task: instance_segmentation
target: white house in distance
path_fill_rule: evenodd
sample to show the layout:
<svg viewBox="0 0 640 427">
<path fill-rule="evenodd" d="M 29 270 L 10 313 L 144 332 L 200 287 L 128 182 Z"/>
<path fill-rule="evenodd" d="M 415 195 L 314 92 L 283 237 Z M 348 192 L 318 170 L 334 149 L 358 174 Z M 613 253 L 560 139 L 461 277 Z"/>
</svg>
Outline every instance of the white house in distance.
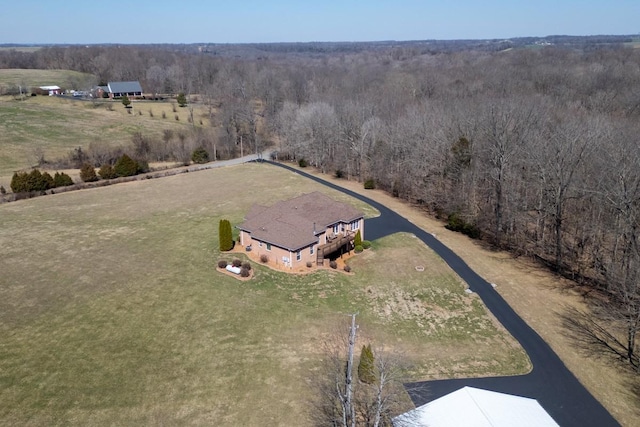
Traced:
<svg viewBox="0 0 640 427">
<path fill-rule="evenodd" d="M 304 266 L 309 262 L 318 265 L 323 265 L 325 256 L 341 251 L 351 250 L 356 233 L 360 230 L 360 236 L 364 240 L 364 214 L 352 206 L 339 202 L 320 192 L 314 192 L 276 203 L 269 207 L 254 205 L 245 217 L 245 221 L 238 226 L 240 233 L 240 244 L 246 248 L 250 248 L 253 256 L 266 255 L 270 261 L 287 268 L 298 268 Z"/>
<path fill-rule="evenodd" d="M 496 392 L 470 387 L 465 387 L 396 417 L 392 421 L 394 427 L 553 427 L 560 427 L 535 399 L 528 398 Z"/>
</svg>

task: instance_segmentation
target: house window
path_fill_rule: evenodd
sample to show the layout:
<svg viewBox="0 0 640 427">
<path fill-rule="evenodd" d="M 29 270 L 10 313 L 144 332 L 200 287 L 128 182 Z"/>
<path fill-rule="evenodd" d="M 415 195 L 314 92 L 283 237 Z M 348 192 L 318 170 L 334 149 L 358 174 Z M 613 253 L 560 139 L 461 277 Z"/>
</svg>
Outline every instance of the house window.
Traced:
<svg viewBox="0 0 640 427">
<path fill-rule="evenodd" d="M 297 251 L 296 254 L 296 260 L 299 261 L 301 260 L 301 251 Z"/>
<path fill-rule="evenodd" d="M 350 228 L 351 230 L 355 230 L 359 229 L 359 224 L 360 224 L 359 220 L 357 220 L 352 222 L 351 221 Z"/>
<path fill-rule="evenodd" d="M 270 243 L 266 243 L 266 249 L 269 251 L 271 251 L 271 245 Z"/>
<path fill-rule="evenodd" d="M 314 246 L 313 244 L 310 248 L 310 255 L 313 255 L 314 253 Z"/>
<path fill-rule="evenodd" d="M 335 224 L 334 226 L 333 224 L 333 233 L 335 234 L 339 233 L 340 229 L 340 225 L 339 224 Z"/>
</svg>

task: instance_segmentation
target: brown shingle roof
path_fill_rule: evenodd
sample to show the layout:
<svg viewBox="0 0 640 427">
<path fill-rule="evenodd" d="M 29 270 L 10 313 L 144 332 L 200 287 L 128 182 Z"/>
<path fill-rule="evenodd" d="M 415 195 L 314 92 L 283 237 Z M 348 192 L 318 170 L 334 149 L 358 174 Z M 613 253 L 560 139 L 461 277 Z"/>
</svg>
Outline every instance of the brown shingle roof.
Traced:
<svg viewBox="0 0 640 427">
<path fill-rule="evenodd" d="M 338 202 L 319 192 L 312 192 L 284 201 L 279 202 L 270 207 L 254 205 L 246 216 L 245 221 L 238 227 L 248 232 L 256 239 L 291 250 L 298 250 L 318 241 L 314 229 L 318 232 L 324 232 L 327 227 L 338 222 L 343 222 L 347 223 L 363 217 L 363 213 L 348 204 Z"/>
</svg>

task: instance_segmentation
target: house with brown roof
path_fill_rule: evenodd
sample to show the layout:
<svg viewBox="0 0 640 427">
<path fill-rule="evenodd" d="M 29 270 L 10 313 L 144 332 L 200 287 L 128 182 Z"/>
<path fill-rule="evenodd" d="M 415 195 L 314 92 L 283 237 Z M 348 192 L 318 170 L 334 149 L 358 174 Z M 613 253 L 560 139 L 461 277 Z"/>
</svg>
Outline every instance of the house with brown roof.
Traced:
<svg viewBox="0 0 640 427">
<path fill-rule="evenodd" d="M 330 254 L 350 251 L 353 247 L 353 242 L 358 229 L 364 240 L 364 214 L 352 206 L 339 202 L 320 192 L 314 192 L 276 203 L 269 207 L 254 205 L 246 215 L 243 223 L 238 226 L 240 233 L 240 244 L 257 256 L 267 255 L 269 261 L 288 268 L 304 267 L 308 262 L 318 265 L 323 265 L 324 261 Z"/>
</svg>

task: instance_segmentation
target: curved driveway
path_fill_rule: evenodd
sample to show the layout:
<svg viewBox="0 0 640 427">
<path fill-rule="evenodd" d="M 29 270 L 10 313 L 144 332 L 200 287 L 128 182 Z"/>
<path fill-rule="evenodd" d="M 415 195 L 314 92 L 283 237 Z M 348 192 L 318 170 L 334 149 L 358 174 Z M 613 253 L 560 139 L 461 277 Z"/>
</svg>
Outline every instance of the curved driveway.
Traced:
<svg viewBox="0 0 640 427">
<path fill-rule="evenodd" d="M 592 396 L 569 370 L 546 342 L 530 327 L 521 318 L 495 290 L 490 284 L 476 273 L 458 256 L 430 234 L 388 208 L 364 196 L 283 164 L 272 162 L 267 163 L 287 169 L 327 186 L 340 191 L 371 205 L 380 211 L 380 216 L 365 221 L 367 239 L 372 240 L 398 232 L 405 232 L 414 234 L 438 254 L 468 285 L 470 289 L 478 294 L 486 306 L 525 350 L 533 364 L 533 370 L 526 375 L 505 377 L 441 380 L 404 384 L 415 405 L 419 406 L 467 385 L 510 394 L 534 398 L 541 404 L 561 427 L 598 427 L 619 426 L 619 424 L 597 400 Z"/>
</svg>

